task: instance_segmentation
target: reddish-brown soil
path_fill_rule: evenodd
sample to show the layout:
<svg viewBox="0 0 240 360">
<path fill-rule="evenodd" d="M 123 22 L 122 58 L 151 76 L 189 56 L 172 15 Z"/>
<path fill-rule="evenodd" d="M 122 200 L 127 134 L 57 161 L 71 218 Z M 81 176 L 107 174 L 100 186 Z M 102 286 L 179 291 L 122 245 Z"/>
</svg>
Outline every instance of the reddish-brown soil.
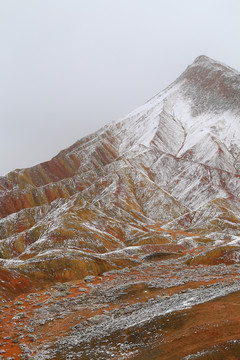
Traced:
<svg viewBox="0 0 240 360">
<path fill-rule="evenodd" d="M 183 265 L 181 269 L 173 263 L 167 264 L 160 261 L 150 261 L 144 271 L 137 267 L 130 270 L 123 274 L 114 273 L 95 277 L 90 283 L 83 280 L 69 282 L 62 285 L 68 288 L 68 294 L 61 290 L 55 297 L 56 290 L 62 284 L 39 291 L 17 295 L 15 299 L 7 302 L 1 309 L 0 341 L 3 358 L 12 357 L 16 359 L 30 359 L 35 357 L 39 350 L 45 345 L 55 348 L 55 342 L 69 335 L 73 330 L 75 326 L 87 321 L 87 326 L 91 326 L 91 318 L 97 315 L 103 315 L 106 308 L 109 313 L 120 314 L 133 306 L 143 306 L 155 299 L 170 299 L 175 294 L 180 294 L 191 289 L 205 288 L 214 284 L 223 284 L 240 279 L 238 267 L 231 267 L 230 271 L 222 271 L 218 268 L 204 267 L 198 268 L 206 274 L 196 281 L 189 279 L 184 275 L 185 283 L 166 287 L 153 287 L 150 282 L 163 278 L 178 282 L 181 271 L 190 272 L 196 271 L 198 267 Z M 239 349 L 238 340 L 240 340 L 240 290 L 223 297 L 217 298 L 209 302 L 204 302 L 186 309 L 155 317 L 140 328 L 138 326 L 116 332 L 108 335 L 102 334 L 103 342 L 109 343 L 109 349 L 113 345 L 115 349 L 111 358 L 118 359 L 151 360 L 175 360 L 182 359 L 187 355 L 200 353 L 191 359 L 239 359 L 238 353 Z M 94 306 L 97 300 L 94 295 L 99 287 L 107 291 L 113 286 L 121 286 L 127 283 L 129 284 L 126 290 L 118 294 L 117 301 L 102 304 L 100 300 L 99 306 Z M 57 313 L 51 313 L 51 319 L 41 323 L 37 321 L 47 319 L 46 311 L 61 303 L 66 300 L 64 312 L 68 303 L 69 313 L 65 313 L 62 317 Z M 125 352 L 123 357 L 119 347 L 119 355 L 116 344 L 122 343 L 133 344 L 134 351 Z M 78 299 L 83 294 L 90 300 L 81 305 L 74 305 L 74 299 Z M 67 352 L 55 355 L 54 359 L 66 359 Z M 31 356 L 23 352 L 23 345 L 28 347 L 31 351 Z M 100 344 L 93 342 L 91 346 L 101 346 L 101 339 L 97 339 Z M 82 359 L 94 359 L 86 353 Z M 109 357 L 99 357 L 104 360 Z M 206 358 L 208 350 L 210 355 Z M 93 305 L 91 299 L 95 299 Z"/>
</svg>

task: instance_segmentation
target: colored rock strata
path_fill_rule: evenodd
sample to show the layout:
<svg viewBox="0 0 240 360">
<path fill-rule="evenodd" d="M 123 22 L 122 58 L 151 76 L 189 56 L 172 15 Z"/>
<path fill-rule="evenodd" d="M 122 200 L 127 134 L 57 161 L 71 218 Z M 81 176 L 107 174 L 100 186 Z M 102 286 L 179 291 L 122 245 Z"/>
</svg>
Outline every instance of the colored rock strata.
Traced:
<svg viewBox="0 0 240 360">
<path fill-rule="evenodd" d="M 51 160 L 28 169 L 16 170 L 0 178 L 0 290 L 1 311 L 0 359 L 139 359 L 185 359 L 239 359 L 240 347 L 239 317 L 240 276 L 239 272 L 240 216 L 240 74 L 227 66 L 201 55 L 185 71 L 179 78 L 166 89 L 120 121 L 111 123 L 95 133 L 80 140 Z"/>
</svg>

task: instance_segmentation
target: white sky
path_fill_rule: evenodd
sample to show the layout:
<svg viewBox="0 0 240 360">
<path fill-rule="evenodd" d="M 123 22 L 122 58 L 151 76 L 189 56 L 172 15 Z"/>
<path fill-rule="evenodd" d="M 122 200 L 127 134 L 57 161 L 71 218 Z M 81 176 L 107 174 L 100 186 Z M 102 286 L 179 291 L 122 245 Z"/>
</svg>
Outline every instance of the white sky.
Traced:
<svg viewBox="0 0 240 360">
<path fill-rule="evenodd" d="M 196 57 L 203 54 L 225 63 L 234 68 L 240 70 L 240 0 L 0 0 L 0 119 L 1 123 L 0 160 L 0 176 L 16 168 L 28 167 L 49 159 L 85 135 L 94 131 L 109 122 L 120 118 L 140 105 L 174 81 Z"/>
</svg>

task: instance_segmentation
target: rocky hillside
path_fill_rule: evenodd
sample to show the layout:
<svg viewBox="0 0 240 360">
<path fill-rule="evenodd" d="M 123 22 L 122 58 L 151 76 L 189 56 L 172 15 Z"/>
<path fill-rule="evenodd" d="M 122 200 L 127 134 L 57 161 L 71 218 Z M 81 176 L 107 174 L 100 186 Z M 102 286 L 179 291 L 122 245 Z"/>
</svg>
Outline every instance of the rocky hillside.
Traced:
<svg viewBox="0 0 240 360">
<path fill-rule="evenodd" d="M 125 344 L 121 349 L 113 341 L 113 333 L 124 329 L 126 338 L 136 338 L 135 323 L 149 324 L 156 330 L 166 314 L 203 304 L 221 296 L 227 296 L 240 290 L 237 267 L 240 256 L 239 248 L 240 240 L 240 73 L 205 56 L 199 56 L 173 84 L 124 118 L 108 125 L 64 150 L 51 160 L 28 169 L 15 170 L 0 179 L 0 270 L 1 274 L 0 291 L 3 309 L 7 309 L 6 304 L 13 304 L 13 310 L 7 310 L 4 320 L 16 317 L 15 297 L 30 297 L 33 290 L 46 304 L 49 300 L 43 292 L 50 292 L 64 283 L 68 286 L 82 286 L 87 275 L 96 276 L 97 282 L 88 295 L 84 291 L 87 306 L 95 308 L 94 296 L 100 297 L 106 285 L 104 274 L 113 272 L 117 278 L 107 300 L 99 300 L 100 304 L 106 303 L 120 316 L 122 296 L 130 297 L 132 293 L 138 295 L 138 303 L 126 302 L 133 306 L 131 336 L 122 320 L 111 328 L 99 348 L 105 347 L 102 354 L 96 355 L 96 359 L 148 359 L 148 352 L 142 350 L 140 341 L 146 341 L 153 352 L 152 359 L 177 359 L 177 352 L 167 357 L 168 347 L 154 346 L 154 338 L 147 335 L 141 339 L 123 341 L 123 333 L 119 333 L 118 344 Z M 6 340 L 5 351 L 8 356 L 43 359 L 75 359 L 81 355 L 85 359 L 95 359 L 88 347 L 93 338 L 90 333 L 104 318 L 82 321 L 71 315 L 74 325 L 62 337 L 62 342 L 56 345 L 56 338 L 51 334 L 49 342 L 51 350 L 44 352 L 40 340 L 37 353 L 31 343 L 27 345 L 22 334 L 22 344 L 28 346 L 31 352 L 20 350 L 19 345 L 11 347 Z M 221 353 L 221 345 L 234 340 L 236 335 L 233 330 L 234 335 L 223 337 L 222 343 L 216 343 L 217 335 L 213 335 L 207 349 L 190 347 L 179 359 L 208 359 L 203 351 L 216 351 L 211 348 L 217 346 L 216 354 Z M 72 345 L 72 357 L 62 350 L 72 330 L 75 335 L 68 340 Z M 83 347 L 76 346 L 77 333 L 87 334 Z M 129 286 L 123 291 L 119 290 L 125 283 L 123 271 L 130 271 Z M 69 290 L 69 307 L 80 296 Z M 220 284 L 226 269 L 221 266 L 228 266 L 225 291 Z M 169 344 L 178 336 L 177 329 L 170 328 L 172 340 L 163 340 Z M 230 346 L 229 354 L 233 357 L 240 344 Z M 32 308 L 22 317 L 33 319 Z M 182 299 L 177 306 L 171 296 L 178 296 Z M 148 268 L 148 278 L 142 278 L 141 271 Z M 157 280 L 161 273 L 165 274 L 159 281 L 163 283 L 160 290 Z M 114 349 L 112 353 L 104 343 L 105 339 Z M 48 310 L 44 310 L 42 318 L 49 318 Z M 202 266 L 206 267 L 201 277 L 196 275 L 202 271 Z M 213 286 L 213 291 L 208 295 L 208 286 Z M 206 324 L 200 320 L 204 334 Z M 183 297 L 178 291 L 188 291 Z M 204 355 L 195 355 L 199 349 Z M 190 348 L 194 357 L 185 357 L 191 354 Z M 9 331 L 15 333 L 14 326 Z M 66 313 L 67 323 L 70 315 Z M 162 350 L 165 357 L 160 357 Z M 91 315 L 86 313 L 87 320 Z"/>
</svg>

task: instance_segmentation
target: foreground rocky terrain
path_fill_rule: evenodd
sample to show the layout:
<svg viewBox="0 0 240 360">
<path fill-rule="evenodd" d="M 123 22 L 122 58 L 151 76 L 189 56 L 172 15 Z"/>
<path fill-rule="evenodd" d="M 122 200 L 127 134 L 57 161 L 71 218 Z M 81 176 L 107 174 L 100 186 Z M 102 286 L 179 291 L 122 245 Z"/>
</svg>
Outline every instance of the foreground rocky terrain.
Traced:
<svg viewBox="0 0 240 360">
<path fill-rule="evenodd" d="M 28 169 L 16 170 L 0 178 L 0 301 L 1 305 L 0 340 L 0 359 L 139 359 L 185 359 L 240 359 L 239 305 L 240 285 L 239 273 L 240 211 L 240 73 L 205 56 L 199 56 L 173 84 L 123 119 L 108 125 L 64 150 L 51 160 Z"/>
<path fill-rule="evenodd" d="M 185 264 L 186 256 L 183 255 L 180 259 L 168 260 L 150 260 L 132 268 L 107 272 L 99 276 L 88 276 L 83 280 L 56 284 L 50 288 L 32 293 L 22 294 L 2 307 L 1 338 L 1 353 L 4 359 L 144 359 L 239 359 L 240 347 L 239 331 L 240 319 L 240 280 L 239 267 L 235 265 L 190 266 Z"/>
</svg>

